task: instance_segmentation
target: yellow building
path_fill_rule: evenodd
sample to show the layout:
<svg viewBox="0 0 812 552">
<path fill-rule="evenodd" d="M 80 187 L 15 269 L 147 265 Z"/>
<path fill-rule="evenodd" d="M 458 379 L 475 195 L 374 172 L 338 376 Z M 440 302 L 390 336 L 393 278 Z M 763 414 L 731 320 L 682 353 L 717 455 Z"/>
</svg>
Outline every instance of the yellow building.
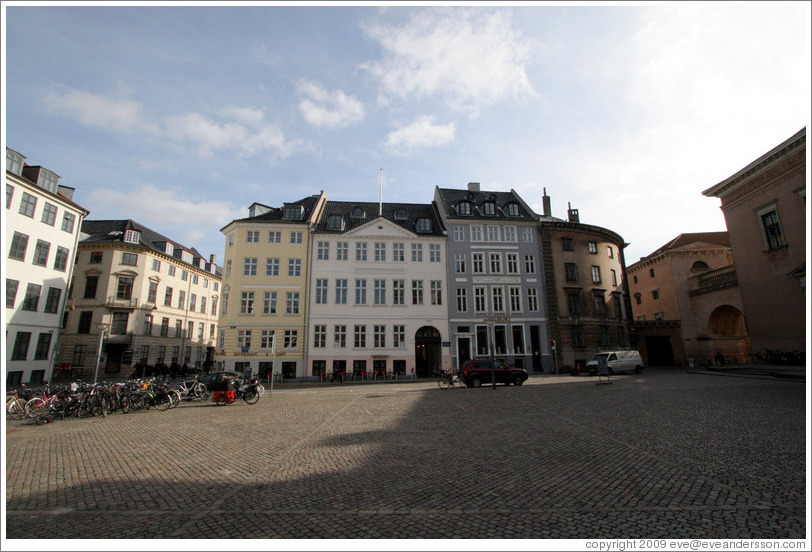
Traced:
<svg viewBox="0 0 812 552">
<path fill-rule="evenodd" d="M 306 376 L 308 282 L 311 245 L 311 231 L 327 201 L 325 193 L 312 196 L 275 208 L 255 203 L 249 209 L 249 217 L 233 221 L 221 229 L 226 239 L 223 272 L 223 288 L 216 355 L 217 368 L 242 373 L 249 370 L 255 375 L 279 374 L 288 379 Z"/>
</svg>

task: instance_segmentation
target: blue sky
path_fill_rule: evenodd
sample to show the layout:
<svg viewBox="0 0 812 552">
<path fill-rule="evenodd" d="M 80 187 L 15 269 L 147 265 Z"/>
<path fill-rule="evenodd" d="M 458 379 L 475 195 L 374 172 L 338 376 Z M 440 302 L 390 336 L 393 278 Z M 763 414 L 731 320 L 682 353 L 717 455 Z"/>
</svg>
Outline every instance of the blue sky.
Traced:
<svg viewBox="0 0 812 552">
<path fill-rule="evenodd" d="M 734 3 L 594 4 L 394 5 L 328 6 L 248 3 L 242 6 L 56 5 L 4 2 L 4 144 L 62 176 L 62 183 L 76 188 L 75 200 L 91 211 L 90 219 L 132 218 L 207 255 L 223 256 L 224 238 L 218 229 L 243 216 L 253 201 L 275 206 L 323 191 L 333 200 L 378 201 L 381 173 L 384 201 L 429 203 L 435 187 L 460 188 L 475 180 L 485 189 L 515 190 L 539 213 L 545 187 L 555 216 L 565 217 L 568 202 L 580 210 L 581 221 L 615 230 L 629 243 L 625 256 L 629 265 L 681 233 L 725 230 L 718 200 L 700 194 L 806 126 L 810 117 L 810 6 L 809 2 Z"/>
</svg>

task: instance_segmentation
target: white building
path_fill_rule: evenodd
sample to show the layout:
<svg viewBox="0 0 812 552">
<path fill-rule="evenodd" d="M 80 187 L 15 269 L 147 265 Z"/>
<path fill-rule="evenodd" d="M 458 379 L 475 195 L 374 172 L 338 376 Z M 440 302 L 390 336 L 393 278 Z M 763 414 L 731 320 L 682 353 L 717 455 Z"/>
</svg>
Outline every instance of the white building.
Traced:
<svg viewBox="0 0 812 552">
<path fill-rule="evenodd" d="M 350 376 L 371 375 L 376 372 L 408 377 L 432 375 L 438 368 L 450 368 L 447 283 L 445 259 L 445 233 L 432 205 L 340 202 L 328 201 L 318 223 L 313 231 L 312 242 L 308 323 L 309 327 L 308 358 L 311 377 L 343 372 Z"/>
<path fill-rule="evenodd" d="M 6 337 L 5 358 L 7 386 L 16 386 L 22 383 L 38 383 L 50 379 L 59 346 L 59 333 L 83 218 L 88 214 L 87 210 L 72 201 L 73 189 L 59 185 L 59 176 L 42 166 L 26 166 L 24 155 L 6 148 L 6 208 L 4 212 L 4 243 L 6 254 L 3 263 L 5 278 L 5 333 Z"/>
</svg>

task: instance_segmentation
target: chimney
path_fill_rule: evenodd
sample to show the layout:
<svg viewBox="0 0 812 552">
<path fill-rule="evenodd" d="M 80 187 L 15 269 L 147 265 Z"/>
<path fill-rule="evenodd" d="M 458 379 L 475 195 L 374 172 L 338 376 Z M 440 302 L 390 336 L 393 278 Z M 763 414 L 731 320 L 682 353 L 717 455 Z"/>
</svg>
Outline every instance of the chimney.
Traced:
<svg viewBox="0 0 812 552">
<path fill-rule="evenodd" d="M 210 258 L 209 262 L 211 265 L 215 265 L 216 263 L 216 255 L 214 254 L 210 254 Z"/>
<path fill-rule="evenodd" d="M 543 189 L 543 217 L 551 217 L 551 202 L 549 197 L 546 192 L 546 188 Z"/>
<path fill-rule="evenodd" d="M 577 223 L 581 222 L 579 220 L 579 214 L 578 209 L 573 209 L 572 210 L 571 205 L 568 201 L 568 218 L 569 222 Z"/>
<path fill-rule="evenodd" d="M 475 192 L 479 192 L 480 190 L 480 183 L 478 182 L 469 182 L 468 185 L 468 191 Z"/>
</svg>

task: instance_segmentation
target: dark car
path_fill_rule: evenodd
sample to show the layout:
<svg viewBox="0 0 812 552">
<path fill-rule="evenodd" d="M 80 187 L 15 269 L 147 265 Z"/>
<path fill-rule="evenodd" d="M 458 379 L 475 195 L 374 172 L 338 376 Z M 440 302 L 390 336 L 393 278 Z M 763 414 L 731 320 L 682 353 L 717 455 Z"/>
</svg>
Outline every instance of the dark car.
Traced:
<svg viewBox="0 0 812 552">
<path fill-rule="evenodd" d="M 236 372 L 228 371 L 220 371 L 218 372 L 211 372 L 200 378 L 199 381 L 205 385 L 208 389 L 213 390 L 219 389 L 226 378 L 236 378 L 240 376 Z"/>
<path fill-rule="evenodd" d="M 192 364 L 188 364 L 186 365 L 187 369 L 187 374 L 191 375 L 198 374 L 202 371 L 201 370 L 197 365 Z"/>
<path fill-rule="evenodd" d="M 507 385 L 513 384 L 519 386 L 523 384 L 528 378 L 528 372 L 524 369 L 509 365 L 499 359 L 494 359 L 493 368 L 490 359 L 473 359 L 464 363 L 461 369 L 461 376 L 464 382 L 470 387 L 479 387 L 484 383 L 503 383 Z"/>
</svg>

